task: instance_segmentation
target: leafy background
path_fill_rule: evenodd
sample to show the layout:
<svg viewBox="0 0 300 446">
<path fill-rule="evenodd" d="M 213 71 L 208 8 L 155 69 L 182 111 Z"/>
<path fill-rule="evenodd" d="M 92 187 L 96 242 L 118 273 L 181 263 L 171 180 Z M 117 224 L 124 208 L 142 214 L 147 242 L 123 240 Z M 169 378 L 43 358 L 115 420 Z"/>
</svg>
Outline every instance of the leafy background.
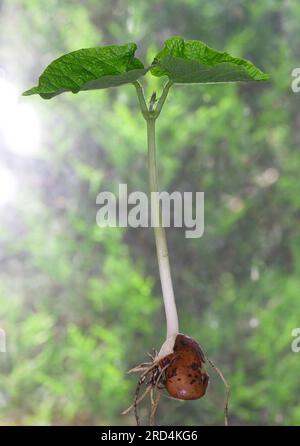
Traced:
<svg viewBox="0 0 300 446">
<path fill-rule="evenodd" d="M 19 97 L 22 91 L 34 84 L 39 74 L 54 57 L 79 48 L 136 41 L 140 50 L 136 55 L 149 63 L 169 35 L 180 34 L 187 38 L 204 40 L 210 46 L 249 59 L 272 76 L 272 83 L 174 87 L 158 123 L 158 140 L 161 190 L 205 191 L 205 235 L 200 239 L 185 239 L 183 229 L 168 230 L 172 267 L 181 323 L 181 331 L 198 339 L 206 353 L 223 371 L 232 386 L 230 417 L 233 425 L 298 425 L 300 421 L 299 390 L 300 356 L 291 351 L 291 330 L 300 325 L 299 294 L 300 283 L 299 212 L 300 129 L 299 98 L 290 88 L 292 68 L 299 66 L 300 5 L 297 1 L 195 0 L 137 1 L 129 0 L 42 1 L 32 0 L 1 0 L 0 5 L 0 74 L 2 85 L 12 85 L 18 93 L 17 107 L 29 107 L 35 124 L 26 129 L 26 120 L 13 118 L 9 131 L 0 126 L 1 167 L 10 173 L 10 183 L 0 180 L 2 195 L 11 199 L 2 200 L 0 210 L 0 325 L 7 333 L 7 353 L 0 353 L 0 424 L 32 425 L 84 424 L 103 425 L 134 424 L 132 414 L 122 418 L 120 414 L 132 401 L 136 378 L 125 374 L 127 369 L 146 358 L 146 352 L 161 345 L 166 333 L 152 231 L 147 229 L 99 229 L 95 222 L 97 208 L 94 197 L 102 190 L 118 191 L 118 183 L 128 183 L 129 190 L 147 190 L 145 125 L 139 111 L 133 87 L 129 86 L 104 91 L 62 95 L 50 101 Z M 198 401 L 184 403 L 163 398 L 158 413 L 158 425 L 218 425 L 223 423 L 222 409 L 224 388 L 211 370 L 211 384 L 206 397 Z M 7 124 L 8 115 L 7 88 L 1 88 L 1 121 Z M 154 89 L 160 91 L 162 79 L 149 78 L 146 86 L 148 97 Z M 33 151 L 33 135 L 38 126 L 42 134 Z M 147 414 L 147 403 L 141 413 Z"/>
</svg>

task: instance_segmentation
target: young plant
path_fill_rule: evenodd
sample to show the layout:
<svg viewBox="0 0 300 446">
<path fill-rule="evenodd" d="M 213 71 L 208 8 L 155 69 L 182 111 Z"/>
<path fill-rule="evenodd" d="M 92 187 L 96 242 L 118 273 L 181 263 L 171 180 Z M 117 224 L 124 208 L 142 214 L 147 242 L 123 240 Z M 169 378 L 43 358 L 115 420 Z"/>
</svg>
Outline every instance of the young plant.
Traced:
<svg viewBox="0 0 300 446">
<path fill-rule="evenodd" d="M 77 93 L 81 91 L 94 90 L 118 86 L 130 83 L 135 87 L 142 114 L 146 121 L 147 128 L 149 181 L 150 192 L 158 192 L 158 183 L 156 161 L 155 125 L 164 105 L 172 84 L 207 84 L 246 81 L 263 81 L 270 78 L 250 62 L 210 48 L 201 41 L 185 40 L 181 37 L 175 36 L 168 39 L 149 67 L 145 67 L 141 61 L 135 57 L 136 44 L 117 45 L 78 50 L 65 55 L 53 61 L 40 76 L 38 85 L 23 93 L 25 96 L 38 94 L 46 100 L 65 92 Z M 124 413 L 134 408 L 137 424 L 140 424 L 136 406 L 146 395 L 150 393 L 151 405 L 150 425 L 154 423 L 154 416 L 158 403 L 161 390 L 166 389 L 170 396 L 177 399 L 188 400 L 198 399 L 205 395 L 209 379 L 204 366 L 207 361 L 218 372 L 226 387 L 225 414 L 225 424 L 227 424 L 227 410 L 229 395 L 229 388 L 222 374 L 204 354 L 198 343 L 190 337 L 179 333 L 178 319 L 170 268 L 168 251 L 165 232 L 162 222 L 162 212 L 157 194 L 153 194 L 152 208 L 157 256 L 167 325 L 167 337 L 160 350 L 153 355 L 150 362 L 141 364 L 130 371 L 141 373 L 133 404 Z M 145 99 L 144 92 L 139 80 L 148 72 L 155 77 L 166 77 L 167 81 L 158 100 L 153 92 L 148 105 Z M 147 385 L 144 393 L 139 397 L 140 386 Z"/>
</svg>

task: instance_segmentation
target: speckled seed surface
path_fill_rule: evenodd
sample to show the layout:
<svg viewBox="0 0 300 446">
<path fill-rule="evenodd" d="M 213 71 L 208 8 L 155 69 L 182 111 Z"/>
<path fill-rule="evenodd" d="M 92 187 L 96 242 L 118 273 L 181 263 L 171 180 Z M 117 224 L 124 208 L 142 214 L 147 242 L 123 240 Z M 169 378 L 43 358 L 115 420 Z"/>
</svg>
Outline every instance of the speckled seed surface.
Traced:
<svg viewBox="0 0 300 446">
<path fill-rule="evenodd" d="M 204 355 L 198 343 L 192 338 L 182 334 L 178 334 L 175 341 L 173 354 L 164 359 L 164 363 L 170 360 L 170 365 L 166 370 L 166 381 L 165 386 L 170 395 L 174 398 L 184 400 L 191 400 L 198 399 L 205 395 L 209 380 L 209 376 L 206 372 L 204 365 L 205 361 Z"/>
</svg>

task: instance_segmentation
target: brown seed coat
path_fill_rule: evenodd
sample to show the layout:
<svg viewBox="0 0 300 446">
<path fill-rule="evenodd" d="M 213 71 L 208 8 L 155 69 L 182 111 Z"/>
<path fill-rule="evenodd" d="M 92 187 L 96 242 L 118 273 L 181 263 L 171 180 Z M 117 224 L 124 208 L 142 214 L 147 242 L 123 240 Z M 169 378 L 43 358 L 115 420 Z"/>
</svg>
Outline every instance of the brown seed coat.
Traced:
<svg viewBox="0 0 300 446">
<path fill-rule="evenodd" d="M 198 399 L 205 395 L 209 380 L 209 377 L 204 367 L 205 359 L 202 349 L 196 341 L 192 338 L 182 334 L 178 334 L 175 341 L 173 353 L 162 359 L 161 364 L 163 367 L 169 362 L 170 364 L 165 373 L 165 386 L 169 394 L 174 398 L 184 400 L 191 400 Z"/>
</svg>

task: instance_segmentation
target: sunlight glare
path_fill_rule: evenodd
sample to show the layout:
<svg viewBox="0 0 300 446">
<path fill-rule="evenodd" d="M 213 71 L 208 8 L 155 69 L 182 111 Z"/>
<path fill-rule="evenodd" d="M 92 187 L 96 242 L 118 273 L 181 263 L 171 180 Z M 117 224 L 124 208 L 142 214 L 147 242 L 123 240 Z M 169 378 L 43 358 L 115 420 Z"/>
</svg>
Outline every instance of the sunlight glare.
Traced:
<svg viewBox="0 0 300 446">
<path fill-rule="evenodd" d="M 7 149 L 19 155 L 30 156 L 36 154 L 40 147 L 41 139 L 41 131 L 39 119 L 33 107 L 29 104 L 20 103 L 19 100 L 20 93 L 18 91 L 11 83 L 4 79 L 0 79 L 0 130 L 3 136 L 4 142 Z"/>
<path fill-rule="evenodd" d="M 17 184 L 16 179 L 12 172 L 4 166 L 0 166 L 0 206 L 3 206 L 13 201 L 16 195 L 17 191 Z"/>
</svg>

